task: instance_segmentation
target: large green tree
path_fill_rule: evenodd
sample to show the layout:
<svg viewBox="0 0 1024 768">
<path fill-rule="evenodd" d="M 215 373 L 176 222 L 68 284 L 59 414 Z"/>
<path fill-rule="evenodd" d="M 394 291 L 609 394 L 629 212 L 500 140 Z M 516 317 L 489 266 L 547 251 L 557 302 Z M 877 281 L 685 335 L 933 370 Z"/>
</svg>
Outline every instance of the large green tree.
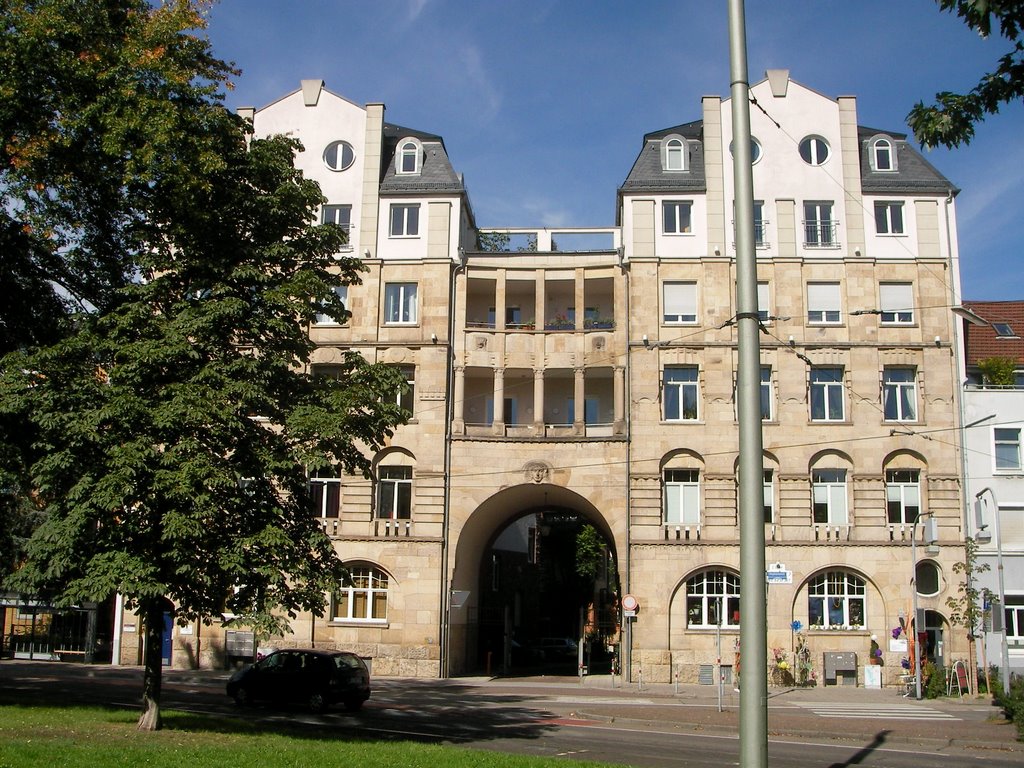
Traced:
<svg viewBox="0 0 1024 768">
<path fill-rule="evenodd" d="M 956 13 L 970 29 L 987 38 L 995 31 L 1012 45 L 1010 50 L 998 59 L 993 71 L 982 75 L 975 87 L 966 93 L 943 92 L 936 94 L 935 103 L 928 105 L 918 102 L 908 116 L 908 123 L 920 143 L 932 147 L 942 145 L 950 148 L 964 144 L 969 144 L 974 135 L 976 125 L 988 115 L 997 113 L 1002 106 L 1024 98 L 1024 43 L 1021 39 L 1021 33 L 1024 28 L 1024 2 L 1020 0 L 936 0 L 941 10 Z"/>
<path fill-rule="evenodd" d="M 224 108 L 219 98 L 232 70 L 214 58 L 202 33 L 204 7 L 188 0 L 153 7 L 144 0 L 0 0 L 0 125 L 3 129 L 2 212 L 9 233 L 2 260 L 25 286 L 51 288 L 52 324 L 42 329 L 45 312 L 26 301 L 21 331 L 8 324 L 0 386 L 0 425 L 4 430 L 5 492 L 43 517 L 8 585 L 65 606 L 123 594 L 142 616 L 146 634 L 141 729 L 160 727 L 161 631 L 169 600 L 177 620 L 216 620 L 226 613 L 261 632 L 279 631 L 297 611 L 322 612 L 325 596 L 345 575 L 330 543 L 309 513 L 306 467 L 333 464 L 348 472 L 368 472 L 366 453 L 380 447 L 403 417 L 394 395 L 403 382 L 396 371 L 349 354 L 337 379 L 308 375 L 312 344 L 305 329 L 318 311 L 347 317 L 332 287 L 358 281 L 359 262 L 339 256 L 345 233 L 332 225 L 310 226 L 323 195 L 292 165 L 298 143 L 285 137 L 248 141 L 244 122 Z"/>
</svg>

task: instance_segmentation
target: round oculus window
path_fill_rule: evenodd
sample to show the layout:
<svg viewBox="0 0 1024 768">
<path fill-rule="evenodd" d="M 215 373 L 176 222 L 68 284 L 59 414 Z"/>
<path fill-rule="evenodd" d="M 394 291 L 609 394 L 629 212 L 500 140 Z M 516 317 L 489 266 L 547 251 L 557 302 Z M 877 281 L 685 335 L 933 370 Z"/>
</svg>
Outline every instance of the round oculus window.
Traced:
<svg viewBox="0 0 1024 768">
<path fill-rule="evenodd" d="M 330 170 L 337 171 L 343 171 L 349 168 L 353 164 L 355 157 L 354 150 L 348 142 L 339 140 L 330 143 L 324 150 L 323 157 L 325 164 Z"/>
<path fill-rule="evenodd" d="M 751 155 L 751 163 L 755 164 L 761 159 L 762 149 L 760 144 L 756 138 L 751 137 L 750 141 Z M 731 141 L 729 147 L 730 154 L 733 154 L 733 143 Z"/>
<path fill-rule="evenodd" d="M 800 157 L 808 164 L 814 166 L 819 166 L 826 162 L 829 156 L 830 152 L 828 143 L 822 138 L 817 136 L 808 136 L 801 141 L 799 147 Z"/>
</svg>

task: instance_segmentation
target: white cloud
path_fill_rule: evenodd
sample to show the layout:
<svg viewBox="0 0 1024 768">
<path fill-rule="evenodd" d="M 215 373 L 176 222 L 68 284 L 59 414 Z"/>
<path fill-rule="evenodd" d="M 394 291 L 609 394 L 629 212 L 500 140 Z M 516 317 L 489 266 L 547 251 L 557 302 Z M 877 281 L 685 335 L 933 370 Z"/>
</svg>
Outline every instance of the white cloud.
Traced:
<svg viewBox="0 0 1024 768">
<path fill-rule="evenodd" d="M 408 23 L 412 23 L 416 21 L 422 13 L 430 0 L 409 0 L 409 11 L 407 21 Z"/>
<path fill-rule="evenodd" d="M 473 86 L 476 93 L 477 113 L 484 123 L 490 122 L 497 116 L 502 102 L 500 92 L 495 86 L 487 70 L 479 47 L 475 45 L 466 45 L 460 51 L 460 57 L 464 70 L 464 75 Z"/>
</svg>

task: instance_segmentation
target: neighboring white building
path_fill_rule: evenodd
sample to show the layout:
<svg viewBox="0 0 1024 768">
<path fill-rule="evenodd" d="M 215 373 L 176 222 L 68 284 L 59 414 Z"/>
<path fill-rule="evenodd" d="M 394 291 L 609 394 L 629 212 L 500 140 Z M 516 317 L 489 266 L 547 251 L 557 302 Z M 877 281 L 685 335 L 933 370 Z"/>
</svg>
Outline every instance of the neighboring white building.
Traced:
<svg viewBox="0 0 1024 768">
<path fill-rule="evenodd" d="M 374 478 L 311 477 L 312 505 L 356 581 L 332 596 L 327 617 L 298 616 L 292 635 L 268 643 L 343 646 L 373 657 L 374 673 L 430 677 L 498 668 L 517 642 L 580 635 L 580 626 L 604 645 L 622 644 L 631 673 L 652 681 L 705 679 L 715 659 L 718 626 L 728 649 L 738 637 L 738 571 L 735 259 L 729 99 L 705 97 L 698 120 L 648 134 L 617 196 L 617 225 L 598 230 L 603 244 L 572 250 L 578 230 L 501 230 L 510 247 L 484 250 L 464 185 L 440 137 L 388 123 L 382 105 L 357 106 L 313 80 L 261 110 L 246 110 L 258 136 L 284 132 L 303 141 L 297 165 L 325 191 L 322 219 L 349 225 L 351 249 L 368 267 L 361 285 L 341 289 L 353 317 L 344 326 L 326 318 L 312 326 L 314 372 L 326 375 L 347 350 L 403 368 L 411 387 L 405 402 L 413 417 L 373 459 Z M 915 574 L 931 658 L 943 662 L 967 656 L 964 635 L 950 626 L 945 600 L 958 590 L 953 565 L 962 559 L 964 505 L 956 438 L 959 420 L 952 296 L 959 295 L 954 188 L 900 133 L 859 126 L 854 97 L 828 98 L 775 71 L 750 89 L 764 111 L 752 110 L 764 430 L 766 559 L 778 577 L 768 589 L 768 646 L 792 657 L 798 634 L 820 679 L 826 653 L 857 654 L 859 667 L 867 665 L 873 635 L 880 640 L 887 683 L 899 676 L 904 652 L 886 641 L 910 617 Z M 571 535 L 583 522 L 595 528 L 608 550 L 591 594 L 573 595 Z M 193 633 L 176 631 L 174 663 L 224 663 L 225 639 L 211 636 L 200 653 Z M 912 564 L 910 542 L 924 513 L 938 521 L 938 548 Z M 629 592 L 640 604 L 631 633 L 620 635 L 618 603 Z"/>
<path fill-rule="evenodd" d="M 1024 308 L 1024 301 L 968 301 L 963 304 L 973 315 L 974 322 L 964 321 L 964 361 L 966 366 L 963 396 L 964 423 L 965 497 L 972 504 L 980 494 L 983 503 L 969 515 L 967 535 L 975 537 L 980 543 L 978 563 L 988 565 L 989 571 L 977 575 L 978 586 L 998 596 L 999 559 L 1001 554 L 1005 600 L 1004 613 L 1010 668 L 1017 673 L 1024 671 L 1024 469 L 1022 443 L 1024 432 Z M 1004 358 L 1017 363 L 1012 383 L 996 384 L 982 372 L 985 360 Z M 1001 666 L 1001 635 L 997 632 L 988 632 L 984 650 L 987 664 Z"/>
</svg>

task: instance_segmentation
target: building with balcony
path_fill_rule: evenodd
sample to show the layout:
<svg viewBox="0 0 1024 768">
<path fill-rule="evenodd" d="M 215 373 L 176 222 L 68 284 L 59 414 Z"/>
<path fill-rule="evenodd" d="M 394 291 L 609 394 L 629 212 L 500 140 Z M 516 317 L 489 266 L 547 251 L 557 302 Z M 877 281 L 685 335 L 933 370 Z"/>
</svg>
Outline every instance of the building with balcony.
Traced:
<svg viewBox="0 0 1024 768">
<path fill-rule="evenodd" d="M 256 645 L 339 645 L 373 657 L 374 673 L 443 677 L 505 667 L 517 647 L 543 637 L 572 637 L 618 651 L 628 673 L 652 681 L 698 681 L 715 661 L 719 628 L 729 649 L 738 638 L 739 558 L 737 487 L 735 248 L 729 99 L 706 97 L 696 120 L 647 134 L 618 192 L 615 226 L 595 229 L 478 229 L 464 184 L 439 136 L 389 123 L 382 104 L 355 105 L 314 80 L 260 110 L 247 110 L 257 135 L 287 132 L 304 142 L 296 164 L 325 191 L 322 219 L 349 227 L 349 247 L 368 267 L 361 285 L 338 287 L 353 317 L 343 325 L 326 316 L 309 330 L 317 345 L 312 371 L 325 376 L 348 350 L 403 368 L 409 385 L 404 402 L 412 417 L 373 461 L 373 478 L 311 476 L 311 506 L 354 578 L 331 597 L 326 617 L 298 616 L 289 637 L 258 639 Z M 958 446 L 957 343 L 950 301 L 959 291 L 954 187 L 912 147 L 903 133 L 859 126 L 854 97 L 828 98 L 774 71 L 751 89 L 762 109 L 752 114 L 764 453 L 764 537 L 773 576 L 768 591 L 768 644 L 791 656 L 800 642 L 817 677 L 827 652 L 853 653 L 866 666 L 873 637 L 880 638 L 886 680 L 894 679 L 908 651 L 887 642 L 896 626 L 910 630 L 913 583 L 924 611 L 928 658 L 942 662 L 965 654 L 944 604 L 959 586 L 952 566 L 963 558 L 964 514 Z M 579 589 L 579 542 L 589 529 L 604 543 L 586 590 Z M 914 563 L 910 544 L 926 515 L 938 522 L 939 540 Z M 227 643 L 214 635 L 208 642 L 210 663 L 221 663 Z M 630 617 L 616 610 L 627 592 L 640 604 Z M 173 640 L 180 653 L 195 636 L 185 627 Z"/>
<path fill-rule="evenodd" d="M 1010 670 L 1019 673 L 1024 670 L 1024 468 L 1021 445 L 1024 428 L 1024 338 L 1024 301 L 969 301 L 962 304 L 968 311 L 963 326 L 964 351 L 963 392 L 964 425 L 965 497 L 976 508 L 968 516 L 967 534 L 979 542 L 977 588 L 988 592 L 988 601 L 997 615 L 993 632 L 991 615 L 985 623 L 984 654 L 978 661 L 1002 667 L 1000 617 L 1006 634 Z M 1004 604 L 999 606 L 1000 570 L 1002 574 Z"/>
</svg>

